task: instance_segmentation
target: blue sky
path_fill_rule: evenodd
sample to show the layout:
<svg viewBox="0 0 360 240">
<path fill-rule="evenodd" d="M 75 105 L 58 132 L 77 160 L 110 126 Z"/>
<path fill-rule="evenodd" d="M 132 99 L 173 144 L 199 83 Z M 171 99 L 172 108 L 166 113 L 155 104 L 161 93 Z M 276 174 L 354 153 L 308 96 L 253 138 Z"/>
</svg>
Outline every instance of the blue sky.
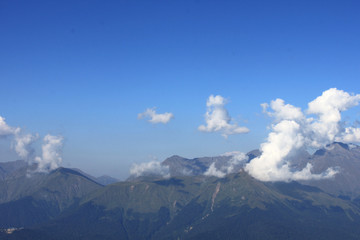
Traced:
<svg viewBox="0 0 360 240">
<path fill-rule="evenodd" d="M 65 140 L 63 151 L 63 166 L 80 168 L 94 175 L 108 174 L 125 179 L 131 164 L 154 159 L 162 160 L 175 154 L 190 158 L 204 156 L 212 156 L 235 150 L 246 152 L 259 147 L 266 137 L 270 120 L 263 115 L 260 104 L 278 98 L 304 109 L 307 104 L 329 88 L 334 87 L 349 92 L 360 93 L 360 18 L 358 1 L 15 1 L 5 0 L 0 2 L 0 114 L 9 125 L 20 127 L 31 133 L 62 135 Z M 229 136 L 226 140 L 218 133 L 206 133 L 198 131 L 198 127 L 205 123 L 206 101 L 211 94 L 220 95 L 228 100 L 226 108 L 235 122 L 250 129 L 249 133 Z M 144 120 L 137 119 L 137 114 L 156 106 L 159 113 L 172 112 L 175 118 L 166 124 L 152 124 Z M 6 139 L 0 141 L 0 162 L 15 158 Z M 359 119 L 359 107 L 347 113 L 346 119 Z"/>
</svg>

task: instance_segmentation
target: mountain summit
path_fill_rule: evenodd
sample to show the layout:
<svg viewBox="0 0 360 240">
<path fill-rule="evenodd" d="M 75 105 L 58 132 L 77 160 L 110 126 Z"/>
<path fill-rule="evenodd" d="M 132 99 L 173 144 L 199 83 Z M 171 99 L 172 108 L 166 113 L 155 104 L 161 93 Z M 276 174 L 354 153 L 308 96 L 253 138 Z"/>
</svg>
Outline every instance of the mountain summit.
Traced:
<svg viewBox="0 0 360 240">
<path fill-rule="evenodd" d="M 338 171 L 334 178 L 321 180 L 302 181 L 302 183 L 318 187 L 327 192 L 337 195 L 347 196 L 354 199 L 360 195 L 360 146 L 352 145 L 336 142 L 328 145 L 326 147 L 316 151 L 310 158 L 306 159 L 306 161 L 312 163 L 314 173 L 319 173 L 324 171 L 330 167 L 335 167 Z"/>
</svg>

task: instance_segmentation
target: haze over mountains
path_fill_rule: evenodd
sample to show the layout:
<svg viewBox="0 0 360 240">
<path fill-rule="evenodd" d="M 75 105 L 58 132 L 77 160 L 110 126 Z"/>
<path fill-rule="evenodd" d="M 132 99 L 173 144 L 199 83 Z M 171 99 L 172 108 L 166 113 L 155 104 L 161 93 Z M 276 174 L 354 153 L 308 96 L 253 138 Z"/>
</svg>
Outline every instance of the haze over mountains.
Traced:
<svg viewBox="0 0 360 240">
<path fill-rule="evenodd" d="M 34 166 L 29 166 L 22 161 L 0 163 L 1 176 L 0 187 L 1 196 L 0 203 L 0 228 L 4 230 L 0 234 L 2 239 L 176 239 L 289 239 L 340 239 L 358 239 L 360 218 L 360 167 L 360 147 L 336 142 L 309 155 L 304 154 L 293 167 L 301 168 L 311 161 L 314 171 L 320 172 L 330 167 L 337 167 L 338 172 L 333 179 L 314 180 L 300 182 L 262 182 L 252 177 L 244 170 L 244 166 L 259 155 L 259 151 L 253 151 L 239 158 L 238 153 L 227 154 L 222 156 L 188 159 L 177 156 L 170 157 L 162 162 L 162 166 L 168 168 L 167 176 L 148 174 L 132 178 L 127 181 L 115 183 L 105 186 L 92 177 L 76 169 L 59 168 L 48 173 L 30 172 Z M 220 177 L 211 176 L 208 170 L 212 167 L 225 172 L 231 165 L 235 171 Z M 236 157 L 242 161 L 233 161 Z M 16 228 L 7 233 L 12 228 Z"/>
</svg>

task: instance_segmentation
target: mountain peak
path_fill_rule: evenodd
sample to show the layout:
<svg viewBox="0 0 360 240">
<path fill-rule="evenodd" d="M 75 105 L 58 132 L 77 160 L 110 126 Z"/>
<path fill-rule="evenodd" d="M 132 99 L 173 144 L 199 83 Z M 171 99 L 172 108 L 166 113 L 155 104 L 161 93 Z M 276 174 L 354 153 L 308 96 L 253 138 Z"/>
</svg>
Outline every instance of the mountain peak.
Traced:
<svg viewBox="0 0 360 240">
<path fill-rule="evenodd" d="M 329 148 L 342 148 L 348 150 L 350 150 L 349 145 L 344 143 L 338 142 L 334 142 L 331 144 L 329 144 L 325 147 Z M 329 149 L 331 150 L 333 149 Z"/>
<path fill-rule="evenodd" d="M 350 149 L 349 145 L 344 143 L 338 142 L 334 142 L 332 143 L 325 146 L 325 147 L 318 150 L 313 154 L 316 156 L 322 156 L 326 154 L 326 153 L 333 152 L 345 151 L 349 151 Z"/>
<path fill-rule="evenodd" d="M 178 155 L 173 155 L 171 156 L 165 160 L 165 161 L 169 159 L 174 159 L 172 160 L 179 159 L 185 159 L 185 158 Z"/>
</svg>

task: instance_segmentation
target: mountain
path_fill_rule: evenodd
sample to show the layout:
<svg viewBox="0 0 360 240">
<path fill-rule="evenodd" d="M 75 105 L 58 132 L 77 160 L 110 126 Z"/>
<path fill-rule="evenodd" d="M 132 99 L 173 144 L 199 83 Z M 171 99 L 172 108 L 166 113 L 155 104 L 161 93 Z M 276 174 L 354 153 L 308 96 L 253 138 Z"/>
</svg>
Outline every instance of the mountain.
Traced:
<svg viewBox="0 0 360 240">
<path fill-rule="evenodd" d="M 99 177 L 95 177 L 77 168 L 71 168 L 71 169 L 92 180 L 102 185 L 108 185 L 117 182 L 119 182 L 119 180 L 110 176 L 106 175 L 103 175 Z"/>
<path fill-rule="evenodd" d="M 21 168 L 13 172 L 12 176 L 0 182 L 0 217 L 0 228 L 19 227 L 26 227 L 47 221 L 57 216 L 63 211 L 87 194 L 103 187 L 103 186 L 71 169 L 60 168 L 48 174 L 32 172 L 25 170 L 28 168 Z"/>
<path fill-rule="evenodd" d="M 318 150 L 312 155 L 305 150 L 299 153 L 293 161 L 291 168 L 299 170 L 305 167 L 307 163 L 311 163 L 313 166 L 312 173 L 321 173 L 325 171 L 329 168 L 333 168 L 339 171 L 334 178 L 321 180 L 300 181 L 304 184 L 318 187 L 326 192 L 339 196 L 352 199 L 359 198 L 360 200 L 360 147 L 355 145 L 350 145 L 338 142 L 334 142 Z M 204 157 L 200 158 L 188 159 L 175 155 L 162 162 L 162 166 L 169 166 L 169 171 L 171 176 L 192 176 L 203 175 L 213 162 L 217 168 L 218 170 L 227 165 L 233 156 Z M 258 149 L 247 153 L 248 162 L 261 155 Z M 236 170 L 244 166 L 240 164 L 238 165 Z"/>
<path fill-rule="evenodd" d="M 96 181 L 101 184 L 103 185 L 107 185 L 115 183 L 121 181 L 117 179 L 107 175 L 103 175 L 101 176 L 96 178 Z"/>
<path fill-rule="evenodd" d="M 343 143 L 335 142 L 335 143 L 328 145 L 324 148 L 317 150 L 313 155 L 306 159 L 303 159 L 302 166 L 305 166 L 307 162 L 311 163 L 313 166 L 312 172 L 319 173 L 323 172 L 330 167 L 337 169 L 338 171 L 334 178 L 321 180 L 302 181 L 303 184 L 319 187 L 321 189 L 329 193 L 339 196 L 348 197 L 352 199 L 360 196 L 360 147 L 355 145 L 348 145 Z"/>
<path fill-rule="evenodd" d="M 162 162 L 163 167 L 164 166 L 168 166 L 169 167 L 169 171 L 171 176 L 185 176 L 187 175 L 192 176 L 201 175 L 208 169 L 210 165 L 214 162 L 218 163 L 219 165 L 223 165 L 224 163 L 229 161 L 231 158 L 231 156 L 206 157 L 200 158 L 188 159 L 175 155 L 169 158 L 168 158 Z"/>
<path fill-rule="evenodd" d="M 185 158 L 175 155 L 164 160 L 161 164 L 164 166 L 168 166 L 171 177 L 182 176 L 192 176 L 203 175 L 208 169 L 212 163 L 215 163 L 216 168 L 219 169 L 224 168 L 235 155 L 229 154 L 213 157 L 205 157 L 190 159 Z M 253 150 L 245 155 L 249 158 L 242 163 L 245 163 L 260 155 L 260 150 Z M 239 170 L 242 166 L 240 163 L 237 170 Z"/>
<path fill-rule="evenodd" d="M 311 155 L 305 151 L 299 156 L 291 167 L 300 169 L 310 162 L 313 166 L 313 173 L 321 173 L 329 167 L 336 167 L 339 171 L 335 178 L 320 181 L 284 182 L 261 182 L 252 177 L 240 167 L 261 153 L 257 150 L 247 153 L 248 159 L 240 162 L 239 170 L 222 178 L 204 176 L 204 172 L 213 164 L 218 168 L 226 167 L 233 160 L 233 154 L 223 156 L 188 159 L 176 155 L 165 160 L 162 164 L 169 167 L 169 171 L 177 177 L 163 178 L 156 176 L 143 176 L 129 181 L 113 183 L 105 186 L 99 184 L 97 179 L 78 170 L 60 168 L 48 174 L 34 172 L 26 168 L 2 168 L 6 176 L 0 183 L 0 239 L 38 239 L 88 239 L 237 239 L 360 239 L 360 199 L 358 192 L 359 176 L 360 147 L 341 143 L 333 143 Z"/>
<path fill-rule="evenodd" d="M 5 179 L 15 172 L 20 169 L 25 168 L 28 166 L 27 162 L 22 160 L 18 160 L 16 161 L 4 162 L 0 162 L 0 180 L 4 180 Z"/>
<path fill-rule="evenodd" d="M 358 225 L 360 221 L 360 209 L 350 201 L 335 197 L 322 191 L 317 188 L 300 184 L 295 182 L 287 183 L 266 183 L 258 181 L 243 171 L 223 178 L 196 176 L 188 176 L 166 179 L 155 179 L 137 182 L 122 182 L 113 184 L 97 190 L 82 198 L 77 204 L 65 211 L 57 218 L 38 226 L 17 231 L 6 235 L 6 239 L 163 239 L 358 239 L 360 232 Z"/>
</svg>

